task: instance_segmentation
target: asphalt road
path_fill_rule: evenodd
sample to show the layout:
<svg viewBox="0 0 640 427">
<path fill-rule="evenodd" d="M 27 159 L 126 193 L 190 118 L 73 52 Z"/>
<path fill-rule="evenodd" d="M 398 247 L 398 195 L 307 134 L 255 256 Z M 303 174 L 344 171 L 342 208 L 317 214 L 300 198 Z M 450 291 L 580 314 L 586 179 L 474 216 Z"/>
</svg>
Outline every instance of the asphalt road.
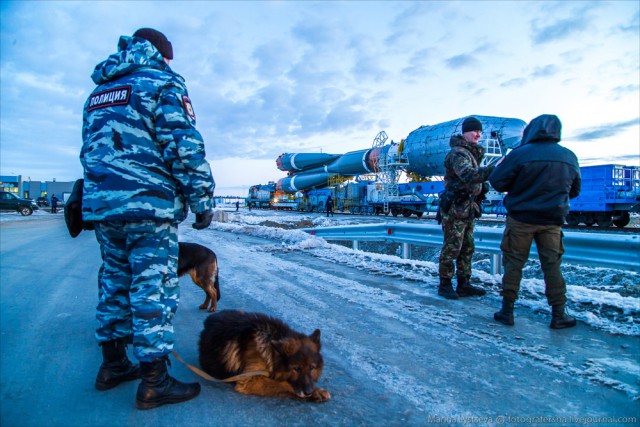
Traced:
<svg viewBox="0 0 640 427">
<path fill-rule="evenodd" d="M 640 338 L 616 336 L 580 324 L 572 330 L 553 331 L 548 328 L 548 314 L 517 313 L 515 328 L 505 328 L 490 320 L 496 307 L 481 298 L 449 301 L 438 298 L 433 290 L 327 262 L 302 253 L 281 249 L 278 243 L 254 237 L 211 230 L 196 233 L 188 224 L 181 226 L 183 240 L 205 243 L 218 253 L 222 294 L 219 309 L 232 308 L 269 313 L 286 321 L 305 334 L 321 328 L 326 371 L 318 384 L 332 393 L 332 400 L 322 404 L 238 395 L 230 385 L 206 383 L 175 360 L 170 371 L 177 379 L 202 382 L 202 395 L 191 401 L 147 411 L 135 410 L 136 381 L 102 393 L 92 388 L 101 357 L 94 335 L 99 249 L 92 232 L 84 232 L 76 239 L 69 238 L 61 217 L 37 217 L 22 221 L 0 223 L 0 353 L 1 411 L 0 426 L 406 426 L 469 424 L 480 425 L 562 425 L 591 420 L 606 425 L 636 425 L 640 422 L 640 401 L 637 397 L 640 386 Z M 205 295 L 186 277 L 182 279 L 181 303 L 175 319 L 178 352 L 188 361 L 197 363 L 197 339 L 207 313 L 197 309 Z"/>
</svg>

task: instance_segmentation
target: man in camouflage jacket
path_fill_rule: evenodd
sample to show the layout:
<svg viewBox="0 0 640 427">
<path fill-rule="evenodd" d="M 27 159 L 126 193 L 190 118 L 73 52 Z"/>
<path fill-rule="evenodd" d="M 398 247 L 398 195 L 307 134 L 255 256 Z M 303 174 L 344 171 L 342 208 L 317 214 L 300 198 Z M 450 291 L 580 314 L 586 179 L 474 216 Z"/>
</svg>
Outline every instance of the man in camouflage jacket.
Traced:
<svg viewBox="0 0 640 427">
<path fill-rule="evenodd" d="M 215 185 L 205 154 L 203 139 L 195 127 L 195 115 L 183 78 L 170 68 L 169 62 L 173 57 L 173 47 L 163 33 L 144 27 L 131 36 L 121 36 L 117 52 L 96 66 L 91 78 L 98 85 L 85 103 L 83 118 L 83 144 L 80 157 L 84 170 L 82 217 L 84 221 L 93 223 L 104 263 L 99 272 L 99 302 L 97 308 L 98 327 L 96 336 L 102 348 L 103 360 L 95 384 L 98 390 L 107 390 L 125 381 L 143 377 L 136 396 L 137 408 L 146 409 L 190 399 L 199 394 L 200 385 L 179 382 L 168 375 L 165 365 L 174 343 L 172 319 L 178 307 L 179 289 L 177 274 L 178 248 L 177 225 L 186 218 L 188 207 L 197 216 L 193 228 L 206 228 L 211 222 L 213 193 Z M 131 363 L 126 354 L 126 344 L 132 342 L 140 367 Z"/>
<path fill-rule="evenodd" d="M 474 117 L 467 117 L 462 124 L 462 134 L 452 136 L 450 140 L 451 151 L 445 157 L 445 193 L 441 201 L 440 208 L 444 240 L 439 259 L 439 272 L 440 282 L 438 294 L 448 299 L 476 295 L 480 296 L 485 294 L 484 290 L 472 286 L 469 281 L 471 276 L 471 261 L 474 250 L 474 227 L 475 219 L 480 216 L 480 199 L 488 188 L 486 182 L 494 167 L 479 167 L 486 151 L 478 142 L 482 134 L 482 124 Z M 452 280 L 456 273 L 458 286 L 453 291 Z"/>
</svg>

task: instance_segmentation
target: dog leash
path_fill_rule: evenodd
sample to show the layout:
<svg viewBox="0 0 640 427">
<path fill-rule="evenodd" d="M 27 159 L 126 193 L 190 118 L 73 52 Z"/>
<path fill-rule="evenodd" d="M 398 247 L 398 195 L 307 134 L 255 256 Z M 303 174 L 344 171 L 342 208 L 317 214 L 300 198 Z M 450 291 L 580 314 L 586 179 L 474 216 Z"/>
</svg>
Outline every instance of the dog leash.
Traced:
<svg viewBox="0 0 640 427">
<path fill-rule="evenodd" d="M 224 379 L 218 379 L 211 376 L 205 372 L 198 368 L 184 361 L 181 357 L 177 352 L 178 351 L 173 350 L 172 353 L 177 360 L 182 363 L 186 366 L 192 371 L 201 377 L 209 381 L 216 382 L 223 382 L 227 383 L 232 382 L 236 382 L 248 378 L 255 376 L 269 376 L 269 373 L 266 371 L 253 371 L 247 372 L 234 376 Z"/>
</svg>

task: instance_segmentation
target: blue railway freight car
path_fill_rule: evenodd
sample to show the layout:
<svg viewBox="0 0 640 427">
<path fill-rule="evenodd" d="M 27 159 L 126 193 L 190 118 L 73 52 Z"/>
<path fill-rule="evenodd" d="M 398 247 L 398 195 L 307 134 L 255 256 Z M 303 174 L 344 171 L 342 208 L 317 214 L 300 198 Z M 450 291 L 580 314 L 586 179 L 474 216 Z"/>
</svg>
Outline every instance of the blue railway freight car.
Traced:
<svg viewBox="0 0 640 427">
<path fill-rule="evenodd" d="M 329 195 L 335 200 L 336 198 L 336 188 L 332 187 L 324 187 L 326 188 L 305 191 L 299 193 L 298 202 L 299 210 L 305 212 L 321 212 L 326 210 L 326 202 Z M 337 209 L 342 211 L 342 207 Z M 334 206 L 338 207 L 337 204 Z"/>
<path fill-rule="evenodd" d="M 597 224 L 602 227 L 608 227 L 613 224 L 619 227 L 625 227 L 630 221 L 630 212 L 638 212 L 640 208 L 640 166 L 627 166 L 612 164 L 589 166 L 581 167 L 582 185 L 582 190 L 580 195 L 570 201 L 570 213 L 565 220 L 571 227 L 583 223 L 588 226 Z"/>
<path fill-rule="evenodd" d="M 275 182 L 270 182 L 267 184 L 261 184 L 255 185 L 250 187 L 247 199 L 247 203 L 249 207 L 260 208 L 270 208 L 272 204 L 272 200 L 274 196 L 276 189 Z"/>
</svg>

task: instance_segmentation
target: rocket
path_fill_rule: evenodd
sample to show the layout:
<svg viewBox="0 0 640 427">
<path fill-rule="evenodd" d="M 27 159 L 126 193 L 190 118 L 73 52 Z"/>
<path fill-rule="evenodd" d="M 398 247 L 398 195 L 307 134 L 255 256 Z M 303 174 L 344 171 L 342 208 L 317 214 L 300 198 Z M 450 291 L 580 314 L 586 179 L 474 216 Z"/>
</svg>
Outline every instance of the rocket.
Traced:
<svg viewBox="0 0 640 427">
<path fill-rule="evenodd" d="M 289 173 L 287 177 L 280 179 L 276 185 L 278 190 L 293 192 L 329 186 L 329 178 L 336 175 L 353 176 L 378 172 L 380 161 L 394 162 L 403 158 L 402 168 L 408 172 L 412 172 L 425 177 L 444 176 L 444 160 L 450 149 L 449 141 L 453 135 L 460 134 L 462 123 L 466 117 L 430 126 L 422 126 L 411 132 L 402 144 L 392 143 L 385 145 L 341 154 L 313 153 L 283 153 L 276 161 L 278 168 Z M 494 162 L 506 154 L 507 150 L 515 148 L 520 144 L 526 123 L 521 119 L 474 115 L 483 124 L 483 136 L 480 142 L 486 148 L 485 165 Z"/>
</svg>

